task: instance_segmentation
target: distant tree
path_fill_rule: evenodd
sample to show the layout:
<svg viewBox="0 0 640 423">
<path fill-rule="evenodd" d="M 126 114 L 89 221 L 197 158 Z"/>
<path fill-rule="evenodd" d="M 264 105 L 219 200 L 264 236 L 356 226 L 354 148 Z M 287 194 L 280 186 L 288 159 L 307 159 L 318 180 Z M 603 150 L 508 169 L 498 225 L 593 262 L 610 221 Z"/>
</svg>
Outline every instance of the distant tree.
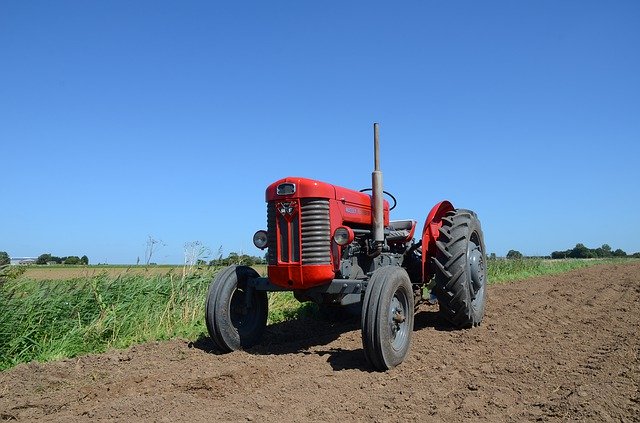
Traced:
<svg viewBox="0 0 640 423">
<path fill-rule="evenodd" d="M 44 253 L 39 256 L 36 261 L 36 264 L 40 265 L 44 265 L 51 261 L 52 261 L 52 257 L 50 253 Z"/>
<path fill-rule="evenodd" d="M 0 251 L 0 266 L 10 264 L 10 258 L 7 252 L 3 251 Z"/>
<path fill-rule="evenodd" d="M 608 244 L 603 244 L 602 246 L 594 250 L 592 250 L 595 254 L 596 257 L 604 258 L 613 256 L 612 255 L 611 248 Z"/>
<path fill-rule="evenodd" d="M 63 264 L 68 265 L 76 265 L 81 263 L 80 258 L 76 256 L 68 256 L 70 257 L 66 257 L 63 261 Z"/>
<path fill-rule="evenodd" d="M 637 253 L 633 253 L 631 256 L 631 257 L 636 258 L 640 258 L 640 252 L 635 252 Z"/>
<path fill-rule="evenodd" d="M 489 259 L 494 260 L 497 258 L 496 254 L 497 253 L 493 252 L 491 253 L 490 254 Z"/>
<path fill-rule="evenodd" d="M 596 255 L 595 251 L 588 248 L 583 244 L 582 243 L 578 243 L 570 252 L 568 256 L 571 258 L 579 258 L 583 259 L 588 258 L 594 258 L 597 256 Z"/>
<path fill-rule="evenodd" d="M 627 253 L 621 249 L 617 249 L 611 254 L 615 257 L 627 257 Z"/>
<path fill-rule="evenodd" d="M 240 265 L 245 265 L 250 266 L 258 264 L 266 264 L 266 255 L 263 259 L 263 257 L 250 256 L 245 254 L 239 254 L 235 252 L 231 252 L 226 258 L 219 257 L 219 258 L 210 260 L 208 263 L 209 266 L 217 266 Z"/>
<path fill-rule="evenodd" d="M 586 258 L 588 248 L 581 243 L 578 243 L 571 251 L 569 254 L 569 257 L 574 258 Z"/>
<path fill-rule="evenodd" d="M 522 259 L 523 257 L 522 253 L 516 250 L 509 250 L 506 256 L 507 259 Z"/>
<path fill-rule="evenodd" d="M 574 248 L 564 251 L 555 251 L 551 253 L 551 259 L 574 258 L 582 259 L 593 258 L 622 257 L 629 257 L 626 252 L 620 249 L 613 250 L 608 244 L 604 244 L 600 247 L 595 249 L 591 249 L 587 247 L 582 243 L 578 243 Z"/>
<path fill-rule="evenodd" d="M 240 262 L 239 255 L 235 252 L 230 252 L 226 260 L 225 261 L 225 265 L 241 264 Z"/>
<path fill-rule="evenodd" d="M 90 264 L 89 263 L 89 260 L 87 256 L 85 255 L 83 255 L 80 260 L 81 264 L 86 265 Z"/>
<path fill-rule="evenodd" d="M 564 259 L 568 257 L 569 252 L 567 251 L 553 251 L 551 254 L 551 258 L 554 259 Z"/>
</svg>

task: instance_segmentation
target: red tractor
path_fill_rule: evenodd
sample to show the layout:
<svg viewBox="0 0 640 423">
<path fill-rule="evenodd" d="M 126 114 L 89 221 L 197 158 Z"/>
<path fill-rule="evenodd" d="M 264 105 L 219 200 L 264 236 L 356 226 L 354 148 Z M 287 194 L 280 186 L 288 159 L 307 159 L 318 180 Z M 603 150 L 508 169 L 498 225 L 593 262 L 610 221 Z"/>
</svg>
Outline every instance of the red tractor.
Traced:
<svg viewBox="0 0 640 423">
<path fill-rule="evenodd" d="M 364 353 L 367 361 L 377 370 L 389 369 L 401 363 L 408 353 L 412 336 L 415 308 L 428 298 L 428 288 L 437 297 L 440 311 L 455 328 L 479 326 L 483 318 L 486 299 L 486 252 L 480 223 L 475 213 L 469 210 L 457 209 L 447 200 L 435 205 L 428 214 L 419 241 L 415 243 L 416 220 L 390 220 L 389 213 L 395 206 L 395 198 L 383 190 L 379 159 L 378 125 L 374 123 L 374 146 L 375 168 L 372 174 L 372 187 L 359 192 L 322 182 L 299 177 L 285 177 L 266 188 L 267 216 L 267 230 L 258 230 L 252 239 L 257 248 L 267 249 L 268 277 L 262 277 L 252 268 L 245 266 L 230 266 L 220 271 L 211 283 L 206 300 L 206 323 L 209 334 L 218 349 L 227 352 L 250 347 L 259 342 L 266 326 L 268 308 L 267 291 L 292 291 L 299 301 L 313 301 L 325 308 L 349 307 L 361 309 L 361 327 Z M 393 207 L 382 197 L 385 193 L 393 200 Z"/>
</svg>

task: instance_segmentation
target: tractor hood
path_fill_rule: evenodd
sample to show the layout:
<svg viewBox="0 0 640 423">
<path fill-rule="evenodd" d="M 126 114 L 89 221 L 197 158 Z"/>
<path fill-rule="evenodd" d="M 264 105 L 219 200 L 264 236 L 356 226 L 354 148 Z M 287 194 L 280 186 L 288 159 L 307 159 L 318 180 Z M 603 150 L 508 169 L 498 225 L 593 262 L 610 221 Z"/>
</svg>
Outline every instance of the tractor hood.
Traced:
<svg viewBox="0 0 640 423">
<path fill-rule="evenodd" d="M 365 193 L 360 192 L 319 181 L 301 177 L 293 177 L 289 176 L 279 180 L 273 183 L 266 188 L 265 199 L 267 202 L 272 201 L 292 199 L 311 198 L 324 198 L 332 200 L 336 200 L 344 204 L 350 204 L 370 209 L 371 205 L 371 196 Z M 389 204 L 385 199 L 384 204 L 385 213 L 388 217 Z"/>
</svg>

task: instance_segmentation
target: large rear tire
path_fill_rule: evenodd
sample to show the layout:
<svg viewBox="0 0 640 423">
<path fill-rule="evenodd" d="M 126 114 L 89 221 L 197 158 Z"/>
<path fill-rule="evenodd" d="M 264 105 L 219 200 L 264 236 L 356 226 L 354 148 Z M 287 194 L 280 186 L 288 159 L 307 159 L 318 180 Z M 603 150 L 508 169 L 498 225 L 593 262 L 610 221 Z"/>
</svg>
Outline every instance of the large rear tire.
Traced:
<svg viewBox="0 0 640 423">
<path fill-rule="evenodd" d="M 408 274 L 403 268 L 395 266 L 386 266 L 375 271 L 369 281 L 363 302 L 361 319 L 363 348 L 367 362 L 377 370 L 383 371 L 395 367 L 404 360 L 409 350 L 413 331 L 414 313 L 414 299 L 412 287 Z"/>
<path fill-rule="evenodd" d="M 434 289 L 437 297 L 442 315 L 453 325 L 460 328 L 472 327 L 480 324 L 483 318 L 485 309 L 487 276 L 486 271 L 486 255 L 483 234 L 478 218 L 473 211 L 462 209 L 457 209 L 447 213 L 442 219 L 442 225 L 437 243 L 437 252 L 434 261 L 436 285 Z"/>
<path fill-rule="evenodd" d="M 246 266 L 230 266 L 223 269 L 214 277 L 208 291 L 205 309 L 205 318 L 208 331 L 216 347 L 223 352 L 228 352 L 251 347 L 260 341 L 266 326 L 268 307 L 268 301 L 266 292 L 247 287 L 247 280 L 260 277 L 255 270 Z"/>
</svg>

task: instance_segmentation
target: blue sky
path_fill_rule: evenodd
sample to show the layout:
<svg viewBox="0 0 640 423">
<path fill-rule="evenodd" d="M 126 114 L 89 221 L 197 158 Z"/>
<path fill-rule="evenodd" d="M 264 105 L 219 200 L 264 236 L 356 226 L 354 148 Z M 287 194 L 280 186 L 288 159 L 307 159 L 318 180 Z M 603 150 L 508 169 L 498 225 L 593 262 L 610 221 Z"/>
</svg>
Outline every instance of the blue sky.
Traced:
<svg viewBox="0 0 640 423">
<path fill-rule="evenodd" d="M 379 122 L 385 187 L 400 201 L 391 218 L 415 218 L 422 224 L 431 206 L 442 199 L 477 211 L 481 219 L 488 251 L 503 255 L 511 248 L 534 256 L 572 247 L 579 242 L 593 248 L 606 243 L 629 252 L 640 251 L 640 167 L 640 3 L 636 1 L 504 1 L 310 2 L 16 1 L 0 1 L 0 248 L 13 256 L 88 255 L 92 263 L 134 263 L 144 256 L 148 236 L 164 241 L 152 261 L 181 264 L 185 242 L 199 241 L 216 251 L 262 255 L 250 242 L 254 231 L 266 227 L 264 188 L 270 183 L 286 175 L 305 176 L 356 189 L 370 186 L 372 122 Z"/>
</svg>

